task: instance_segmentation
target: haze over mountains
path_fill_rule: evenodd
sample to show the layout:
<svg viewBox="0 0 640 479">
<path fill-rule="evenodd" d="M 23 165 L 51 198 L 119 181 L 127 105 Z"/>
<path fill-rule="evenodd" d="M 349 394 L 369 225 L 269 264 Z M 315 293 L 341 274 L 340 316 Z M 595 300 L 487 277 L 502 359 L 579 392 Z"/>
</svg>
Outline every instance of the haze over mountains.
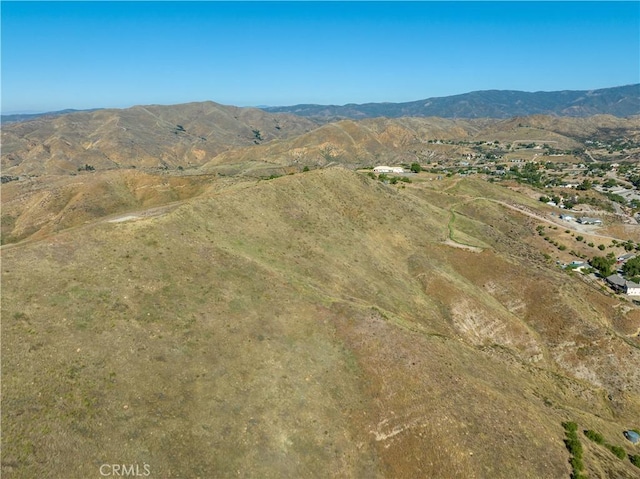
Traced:
<svg viewBox="0 0 640 479">
<path fill-rule="evenodd" d="M 75 478 L 100 477 L 102 464 L 146 465 L 157 478 L 476 478 L 563 478 L 574 472 L 562 422 L 577 422 L 588 477 L 636 479 L 640 470 L 629 459 L 640 452 L 621 433 L 640 426 L 640 307 L 630 299 L 606 290 L 595 277 L 558 268 L 590 251 L 617 256 L 640 244 L 640 228 L 626 216 L 600 208 L 611 204 L 606 196 L 580 191 L 600 201 L 585 205 L 607 221 L 601 229 L 581 231 L 556 215 L 561 210 L 538 200 L 546 184 L 517 183 L 498 172 L 566 172 L 615 163 L 631 172 L 640 159 L 640 116 L 618 117 L 610 111 L 629 100 L 599 93 L 589 98 L 607 99 L 608 114 L 582 117 L 535 115 L 500 118 L 387 117 L 355 119 L 314 118 L 206 102 L 78 112 L 2 125 L 2 476 L 12 478 L 55 477 Z M 398 175 L 375 175 L 372 166 L 417 163 L 428 171 Z M 624 458 L 583 436 L 583 429 L 597 430 L 608 444 L 622 448 Z"/>
</svg>

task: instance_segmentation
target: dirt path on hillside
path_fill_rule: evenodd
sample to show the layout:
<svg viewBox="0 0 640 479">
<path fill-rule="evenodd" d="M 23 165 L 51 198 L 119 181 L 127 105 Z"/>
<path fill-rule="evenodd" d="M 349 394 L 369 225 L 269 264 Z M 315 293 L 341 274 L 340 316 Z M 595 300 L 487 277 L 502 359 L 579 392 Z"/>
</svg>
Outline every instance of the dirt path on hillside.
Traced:
<svg viewBox="0 0 640 479">
<path fill-rule="evenodd" d="M 144 219 L 161 216 L 169 212 L 188 201 L 188 199 L 174 202 L 162 206 L 143 209 L 137 211 L 117 214 L 99 218 L 77 225 L 73 226 L 38 237 L 29 237 L 15 243 L 10 243 L 0 246 L 1 251 L 22 246 L 28 244 L 51 240 L 52 237 L 64 233 L 90 227 L 96 224 L 103 223 L 117 223 Z"/>
<path fill-rule="evenodd" d="M 137 220 L 161 216 L 167 213 L 171 210 L 174 209 L 188 200 L 180 200 L 180 201 L 166 205 L 151 208 L 117 215 L 112 217 L 102 218 L 99 222 L 117 223 Z"/>
<path fill-rule="evenodd" d="M 473 252 L 479 253 L 483 251 L 483 249 L 479 247 L 468 245 L 461 243 L 455 242 L 457 241 L 450 239 L 452 238 L 448 238 L 442 243 L 456 248 L 462 249 Z"/>
<path fill-rule="evenodd" d="M 454 208 L 462 203 L 457 203 L 452 205 L 449 209 L 450 218 L 447 224 L 447 238 L 443 243 L 456 248 L 464 249 L 468 251 L 477 252 L 481 252 L 484 250 L 482 248 L 475 246 L 459 242 L 454 239 L 454 230 L 453 226 L 455 221 L 455 213 Z M 464 204 L 470 202 L 470 200 L 461 204 Z"/>
<path fill-rule="evenodd" d="M 511 204 L 500 200 L 482 197 L 479 197 L 475 199 L 482 199 L 496 203 L 535 219 L 544 222 L 557 226 L 561 226 L 579 233 L 587 234 L 591 236 L 610 240 L 625 241 L 623 240 L 612 236 L 595 233 L 585 228 L 579 226 L 583 225 L 574 224 L 567 222 L 560 222 L 552 220 L 534 212 L 523 206 Z"/>
<path fill-rule="evenodd" d="M 555 221 L 531 210 L 527 206 L 509 203 L 505 201 L 484 197 L 466 197 L 467 200 L 453 205 L 449 208 L 450 218 L 447 227 L 447 238 L 443 243 L 453 247 L 475 252 L 482 252 L 483 248 L 458 242 L 454 238 L 453 225 L 455 221 L 455 214 L 454 207 L 479 200 L 490 201 L 537 220 L 555 226 L 560 226 L 578 233 L 586 234 L 593 237 L 611 240 L 624 241 L 619 238 L 607 235 L 595 233 L 586 228 L 581 225 Z"/>
</svg>

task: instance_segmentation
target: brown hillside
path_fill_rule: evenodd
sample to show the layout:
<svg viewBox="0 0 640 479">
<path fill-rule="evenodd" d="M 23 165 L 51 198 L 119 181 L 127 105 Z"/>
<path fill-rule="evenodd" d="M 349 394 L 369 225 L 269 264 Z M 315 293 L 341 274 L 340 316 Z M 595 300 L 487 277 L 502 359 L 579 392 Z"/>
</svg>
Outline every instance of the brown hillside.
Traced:
<svg viewBox="0 0 640 479">
<path fill-rule="evenodd" d="M 356 121 L 347 120 L 326 124 L 310 132 L 288 140 L 246 148 L 227 151 L 219 155 L 205 165 L 205 169 L 215 171 L 233 164 L 238 165 L 238 171 L 249 174 L 258 164 L 260 169 L 276 166 L 301 166 L 318 167 L 336 163 L 352 167 L 369 166 L 382 163 L 387 164 L 410 163 L 430 154 L 434 159 L 446 157 L 436 147 L 426 144 L 429 139 L 468 139 L 479 133 L 490 120 L 452 120 L 436 118 L 418 118 L 382 119 Z"/>
<path fill-rule="evenodd" d="M 640 413 L 640 350 L 637 338 L 620 336 L 612 326 L 624 314 L 634 321 L 636 308 L 629 302 L 625 306 L 547 263 L 524 239 L 536 232 L 530 218 L 497 202 L 502 198 L 527 202 L 520 194 L 475 180 L 447 180 L 434 184 L 387 185 L 343 168 L 331 168 L 228 188 L 194 198 L 154 216 L 119 222 L 98 221 L 49 235 L 45 241 L 24 242 L 3 250 L 3 342 L 2 474 L 8 477 L 93 477 L 102 463 L 147 463 L 156 477 L 346 477 L 549 478 L 568 477 L 571 471 L 561 422 L 569 420 L 601 432 L 609 442 L 633 451 L 620 432 L 636 424 Z M 638 469 L 593 445 L 585 446 L 585 467 L 590 476 L 636 478 Z M 465 251 L 462 239 L 482 248 Z M 472 194 L 489 200 L 468 201 Z"/>
<path fill-rule="evenodd" d="M 317 126 L 312 121 L 286 114 L 270 114 L 257 109 L 231 107 L 209 102 L 167 106 L 139 106 L 123 110 L 104 110 L 72 113 L 51 119 L 42 118 L 21 123 L 2 125 L 2 164 L 3 174 L 19 175 L 68 174 L 87 164 L 98 169 L 125 167 L 170 167 L 199 165 L 227 149 L 298 135 Z"/>
<path fill-rule="evenodd" d="M 33 178 L 28 180 L 11 182 L 2 186 L 2 214 L 1 231 L 3 244 L 12 243 L 27 238 L 36 239 L 44 237 L 54 232 L 76 226 L 118 213 L 153 207 L 166 207 L 174 203 L 200 194 L 213 187 L 212 182 L 213 178 L 207 175 L 191 176 L 153 175 L 134 170 L 112 170 L 108 171 L 87 173 L 75 176 L 49 176 Z M 225 187 L 229 182 L 216 181 L 215 188 Z"/>
<path fill-rule="evenodd" d="M 298 170 L 305 166 L 314 167 L 337 163 L 352 167 L 418 162 L 429 163 L 476 153 L 468 143 L 502 141 L 503 145 L 533 142 L 544 143 L 561 150 L 582 148 L 586 139 L 604 138 L 640 140 L 640 119 L 636 117 L 625 119 L 602 115 L 588 118 L 569 118 L 538 115 L 504 120 L 489 119 L 459 120 L 436 118 L 415 118 L 348 120 L 320 125 L 307 119 L 287 114 L 272 114 L 256 109 L 225 106 L 210 102 L 167 106 L 139 106 L 123 110 L 104 110 L 72 113 L 53 118 L 40 118 L 26 122 L 2 125 L 2 174 L 17 177 L 76 174 L 79 168 L 89 167 L 99 170 L 131 168 L 160 169 L 195 168 L 204 164 L 208 172 L 264 176 Z M 449 144 L 435 144 L 433 140 L 443 140 Z"/>
</svg>

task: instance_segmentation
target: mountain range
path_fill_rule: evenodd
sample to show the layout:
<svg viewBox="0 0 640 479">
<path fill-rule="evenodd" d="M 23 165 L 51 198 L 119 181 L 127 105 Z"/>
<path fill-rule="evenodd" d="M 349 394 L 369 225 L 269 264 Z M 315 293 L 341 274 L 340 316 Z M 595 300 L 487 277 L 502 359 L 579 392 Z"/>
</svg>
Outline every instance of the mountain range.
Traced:
<svg viewBox="0 0 640 479">
<path fill-rule="evenodd" d="M 506 118 L 539 114 L 561 116 L 584 117 L 599 114 L 607 114 L 622 117 L 640 114 L 640 84 L 610 88 L 582 91 L 529 92 L 505 90 L 495 90 L 479 91 L 458 95 L 432 98 L 402 103 L 380 103 L 348 104 L 344 106 L 303 104 L 291 106 L 273 107 L 263 108 L 270 112 L 285 112 L 307 117 L 325 119 L 346 118 L 357 119 L 377 117 L 397 118 L 402 117 L 487 118 Z"/>
<path fill-rule="evenodd" d="M 480 118 L 507 118 L 540 114 L 559 116 L 584 117 L 600 114 L 606 114 L 621 117 L 640 115 L 640 83 L 631 85 L 592 90 L 570 90 L 547 92 L 530 92 L 511 90 L 496 90 L 476 91 L 458 95 L 429 98 L 410 102 L 394 103 L 390 102 L 336 105 L 301 104 L 289 106 L 261 106 L 255 107 L 271 113 L 289 113 L 324 121 L 339 119 L 356 119 L 382 117 L 392 118 L 405 117 Z M 53 112 L 20 114 L 2 114 L 1 119 L 3 124 L 32 120 L 41 117 L 51 118 L 78 111 L 91 112 L 97 109 L 81 110 L 67 109 Z"/>
</svg>

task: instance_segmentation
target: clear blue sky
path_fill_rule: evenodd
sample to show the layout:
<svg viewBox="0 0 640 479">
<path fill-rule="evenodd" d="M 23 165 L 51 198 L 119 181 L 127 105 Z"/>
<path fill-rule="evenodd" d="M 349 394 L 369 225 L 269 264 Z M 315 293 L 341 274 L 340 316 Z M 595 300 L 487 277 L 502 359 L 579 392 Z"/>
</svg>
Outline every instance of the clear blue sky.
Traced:
<svg viewBox="0 0 640 479">
<path fill-rule="evenodd" d="M 208 100 L 241 106 L 310 103 L 332 104 L 408 101 L 494 88 L 535 91 L 596 89 L 640 82 L 640 2 L 286 2 L 1 2 L 2 32 L 2 112 L 47 111 L 69 108 L 126 107 L 138 104 L 169 104 Z"/>
</svg>

